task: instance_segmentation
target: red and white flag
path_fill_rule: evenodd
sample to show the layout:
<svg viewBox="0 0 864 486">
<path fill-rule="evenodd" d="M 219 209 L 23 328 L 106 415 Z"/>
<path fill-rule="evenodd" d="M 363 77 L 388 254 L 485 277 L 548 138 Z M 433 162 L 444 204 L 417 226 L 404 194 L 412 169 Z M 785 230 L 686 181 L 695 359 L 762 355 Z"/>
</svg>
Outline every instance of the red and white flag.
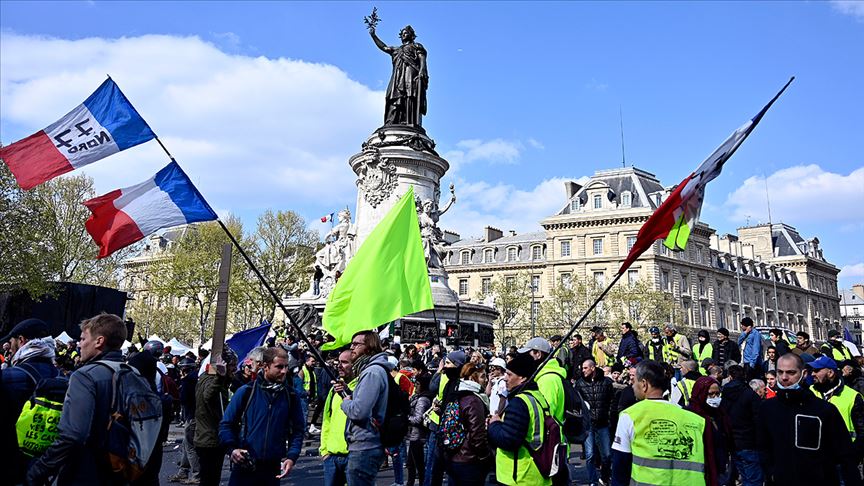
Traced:
<svg viewBox="0 0 864 486">
<path fill-rule="evenodd" d="M 794 79 L 793 76 L 786 84 L 756 116 L 749 120 L 728 138 L 692 173 L 681 182 L 643 225 L 638 233 L 636 241 L 617 274 L 621 274 L 658 239 L 665 238 L 664 245 L 673 250 L 681 250 L 685 248 L 691 232 L 698 222 L 704 197 L 704 193 L 707 183 L 716 178 L 720 173 L 724 164 L 750 134 L 768 110 Z"/>
</svg>

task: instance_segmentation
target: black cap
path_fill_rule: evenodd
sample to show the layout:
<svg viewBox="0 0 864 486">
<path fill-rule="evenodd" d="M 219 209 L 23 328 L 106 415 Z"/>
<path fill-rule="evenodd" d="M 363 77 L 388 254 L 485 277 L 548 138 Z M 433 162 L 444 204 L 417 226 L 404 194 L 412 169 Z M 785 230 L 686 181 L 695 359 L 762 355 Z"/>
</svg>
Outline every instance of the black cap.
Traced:
<svg viewBox="0 0 864 486">
<path fill-rule="evenodd" d="M 539 362 L 532 357 L 529 353 L 516 353 L 516 354 L 507 365 L 507 370 L 519 376 L 527 378 L 537 369 Z"/>
<path fill-rule="evenodd" d="M 836 337 L 840 337 L 841 335 L 840 331 L 835 329 L 833 329 L 828 331 L 828 337 L 831 338 Z"/>
<path fill-rule="evenodd" d="M 31 339 L 42 338 L 49 335 L 49 325 L 42 320 L 34 318 L 30 318 L 19 322 L 7 335 L 0 339 L 0 342 L 5 343 L 14 337 L 23 336 L 24 338 Z"/>
<path fill-rule="evenodd" d="M 560 341 L 562 340 L 562 336 L 557 334 L 552 336 L 549 339 L 549 341 Z"/>
</svg>

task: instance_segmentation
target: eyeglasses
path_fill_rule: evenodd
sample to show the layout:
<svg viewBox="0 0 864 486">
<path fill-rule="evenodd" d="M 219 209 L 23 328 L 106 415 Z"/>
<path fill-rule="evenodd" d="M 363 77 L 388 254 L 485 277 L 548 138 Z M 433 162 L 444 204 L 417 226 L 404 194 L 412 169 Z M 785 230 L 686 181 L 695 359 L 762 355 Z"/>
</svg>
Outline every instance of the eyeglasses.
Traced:
<svg viewBox="0 0 864 486">
<path fill-rule="evenodd" d="M 353 342 L 350 344 L 350 348 L 352 348 L 352 349 L 359 346 L 365 346 L 365 342 Z"/>
</svg>

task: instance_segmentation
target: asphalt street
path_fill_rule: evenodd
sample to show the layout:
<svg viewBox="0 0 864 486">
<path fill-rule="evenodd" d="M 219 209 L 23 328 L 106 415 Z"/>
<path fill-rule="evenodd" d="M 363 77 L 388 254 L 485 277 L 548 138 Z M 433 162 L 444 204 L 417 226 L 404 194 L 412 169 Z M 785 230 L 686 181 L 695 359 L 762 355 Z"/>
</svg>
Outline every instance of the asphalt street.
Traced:
<svg viewBox="0 0 864 486">
<path fill-rule="evenodd" d="M 317 436 L 313 436 L 304 441 L 303 452 L 297 464 L 289 476 L 281 481 L 281 485 L 318 485 L 323 484 L 323 468 L 318 452 L 319 441 Z M 181 456 L 180 443 L 182 431 L 178 426 L 172 425 L 168 443 L 163 450 L 164 457 L 162 469 L 160 475 L 160 485 L 178 484 L 180 483 L 170 483 L 168 478 L 177 473 L 179 460 Z M 570 462 L 571 477 L 574 485 L 587 485 L 587 475 L 584 465 L 584 461 L 580 460 L 581 446 L 572 447 Z M 392 467 L 388 465 L 378 473 L 377 486 L 391 486 L 394 482 L 394 473 Z M 223 466 L 221 485 L 227 485 L 230 472 L 227 459 Z M 498 484 L 490 480 L 489 485 Z"/>
</svg>

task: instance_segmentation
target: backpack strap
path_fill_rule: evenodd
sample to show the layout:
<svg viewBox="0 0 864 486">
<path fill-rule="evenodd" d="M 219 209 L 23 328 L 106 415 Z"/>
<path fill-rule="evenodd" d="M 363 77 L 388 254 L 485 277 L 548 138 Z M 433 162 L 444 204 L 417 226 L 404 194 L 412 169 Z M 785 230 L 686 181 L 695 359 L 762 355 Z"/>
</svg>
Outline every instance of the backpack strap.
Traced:
<svg viewBox="0 0 864 486">
<path fill-rule="evenodd" d="M 26 374 L 33 382 L 35 387 L 38 387 L 39 383 L 42 380 L 37 379 L 34 375 L 40 375 L 33 367 L 26 363 L 23 362 L 19 364 L 12 367 L 14 369 L 18 369 Z"/>
<path fill-rule="evenodd" d="M 255 382 L 253 381 L 250 386 L 251 390 L 243 396 L 243 407 L 240 419 L 241 423 L 241 437 L 244 441 L 247 436 L 248 432 L 248 423 L 246 419 L 246 414 L 256 390 L 257 386 Z"/>
<path fill-rule="evenodd" d="M 526 445 L 532 450 L 536 450 L 541 447 L 543 438 L 540 433 L 541 425 L 541 415 L 540 410 L 546 411 L 546 409 L 542 407 L 542 403 L 538 408 L 538 403 L 535 397 L 528 393 L 523 394 L 532 407 L 534 414 L 533 435 L 532 440 L 529 444 L 526 440 Z"/>
</svg>

